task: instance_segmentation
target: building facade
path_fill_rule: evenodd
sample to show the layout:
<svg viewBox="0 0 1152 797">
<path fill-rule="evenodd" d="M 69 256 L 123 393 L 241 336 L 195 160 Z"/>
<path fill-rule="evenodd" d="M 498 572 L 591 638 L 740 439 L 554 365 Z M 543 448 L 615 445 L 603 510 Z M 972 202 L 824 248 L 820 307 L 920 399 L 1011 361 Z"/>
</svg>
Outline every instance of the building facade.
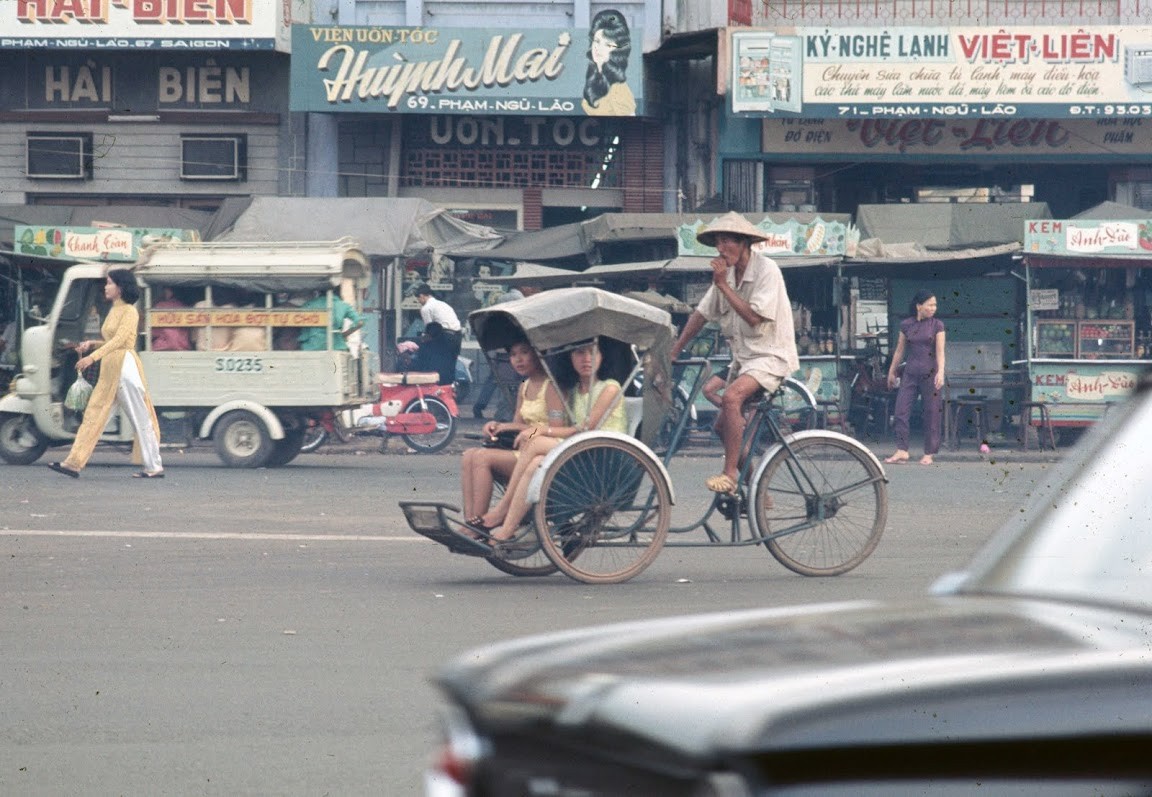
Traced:
<svg viewBox="0 0 1152 797">
<path fill-rule="evenodd" d="M 306 15 L 305 3 L 267 0 L 208 0 L 201 2 L 132 3 L 97 0 L 16 0 L 0 4 L 0 192 L 0 204 L 159 204 L 214 210 L 225 197 L 303 194 L 304 138 L 288 114 L 289 33 L 293 14 Z"/>
</svg>

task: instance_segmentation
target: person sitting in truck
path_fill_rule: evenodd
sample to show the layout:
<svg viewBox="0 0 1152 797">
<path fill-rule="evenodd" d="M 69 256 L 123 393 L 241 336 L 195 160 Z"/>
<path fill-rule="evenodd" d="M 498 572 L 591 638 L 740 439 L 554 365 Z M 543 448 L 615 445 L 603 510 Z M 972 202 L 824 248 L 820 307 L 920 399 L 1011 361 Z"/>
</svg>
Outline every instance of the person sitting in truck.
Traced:
<svg viewBox="0 0 1152 797">
<path fill-rule="evenodd" d="M 227 351 L 240 352 L 263 351 L 268 349 L 267 333 L 265 326 L 244 326 L 232 328 Z M 258 308 L 258 294 L 242 294 L 238 293 L 236 298 L 241 310 L 253 310 Z"/>
<path fill-rule="evenodd" d="M 232 328 L 225 326 L 212 326 L 210 336 L 208 327 L 198 327 L 193 333 L 193 340 L 196 350 L 203 351 L 227 351 L 232 335 Z M 211 308 L 220 309 L 235 308 L 231 292 L 224 288 L 213 288 L 213 301 L 205 299 L 195 303 L 194 307 L 198 309 L 204 309 Z"/>
<path fill-rule="evenodd" d="M 190 330 L 186 327 L 165 327 L 153 326 L 151 330 L 151 351 L 188 351 L 192 349 L 192 344 Z M 152 309 L 159 310 L 185 308 L 186 304 L 178 299 L 172 287 L 161 287 L 161 299 L 152 303 Z"/>
<path fill-rule="evenodd" d="M 338 296 L 333 295 L 330 324 L 333 331 L 332 340 L 332 349 L 340 351 L 349 351 L 347 337 L 364 326 L 364 322 L 361 316 L 353 307 Z M 322 351 L 327 349 L 327 335 L 324 327 L 305 327 L 299 334 L 299 349 L 307 351 Z M 328 310 L 327 294 L 318 292 L 301 306 L 301 310 Z M 351 323 L 345 325 L 346 320 Z"/>
</svg>

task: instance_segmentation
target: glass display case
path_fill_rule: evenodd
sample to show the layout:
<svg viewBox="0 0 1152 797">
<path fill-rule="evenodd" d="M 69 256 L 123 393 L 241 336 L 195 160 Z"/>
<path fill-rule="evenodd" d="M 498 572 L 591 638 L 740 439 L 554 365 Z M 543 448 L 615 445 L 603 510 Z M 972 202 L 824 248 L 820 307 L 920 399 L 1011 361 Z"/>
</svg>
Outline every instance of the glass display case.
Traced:
<svg viewBox="0 0 1152 797">
<path fill-rule="evenodd" d="M 1078 333 L 1077 337 L 1078 357 L 1082 359 L 1101 359 L 1112 358 L 1131 359 L 1134 355 L 1134 323 L 1130 321 L 1108 320 L 1078 321 Z"/>
<path fill-rule="evenodd" d="M 1069 319 L 1037 319 L 1035 323 L 1036 333 L 1035 352 L 1034 356 L 1042 358 L 1075 358 L 1077 354 L 1077 321 Z"/>
</svg>

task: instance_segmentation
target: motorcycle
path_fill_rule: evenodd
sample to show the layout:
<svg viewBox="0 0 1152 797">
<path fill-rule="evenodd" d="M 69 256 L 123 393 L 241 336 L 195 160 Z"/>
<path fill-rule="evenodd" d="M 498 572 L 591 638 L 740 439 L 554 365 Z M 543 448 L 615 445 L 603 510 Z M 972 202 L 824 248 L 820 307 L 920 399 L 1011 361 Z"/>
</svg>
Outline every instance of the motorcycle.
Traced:
<svg viewBox="0 0 1152 797">
<path fill-rule="evenodd" d="M 438 374 L 434 373 L 409 372 L 405 373 L 381 373 L 378 377 L 380 384 L 380 400 L 347 413 L 351 425 L 342 417 L 328 412 L 314 420 L 305 436 L 302 453 L 318 450 L 332 435 L 344 442 L 358 436 L 378 436 L 382 438 L 381 449 L 385 449 L 390 436 L 398 434 L 408 447 L 420 453 L 435 453 L 446 447 L 455 436 L 458 410 L 454 385 L 437 385 Z"/>
</svg>

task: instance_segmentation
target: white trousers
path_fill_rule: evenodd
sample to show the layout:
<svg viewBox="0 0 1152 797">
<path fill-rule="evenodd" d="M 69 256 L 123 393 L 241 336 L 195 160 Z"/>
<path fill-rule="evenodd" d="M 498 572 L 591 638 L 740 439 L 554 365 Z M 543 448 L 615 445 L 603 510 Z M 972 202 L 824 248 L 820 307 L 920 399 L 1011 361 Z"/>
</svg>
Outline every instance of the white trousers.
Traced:
<svg viewBox="0 0 1152 797">
<path fill-rule="evenodd" d="M 122 407 L 132 426 L 141 452 L 143 468 L 147 473 L 154 473 L 162 470 L 158 436 L 154 430 L 146 401 L 146 395 L 142 379 L 136 364 L 136 358 L 129 353 L 124 357 L 117 394 L 117 403 Z"/>
</svg>

